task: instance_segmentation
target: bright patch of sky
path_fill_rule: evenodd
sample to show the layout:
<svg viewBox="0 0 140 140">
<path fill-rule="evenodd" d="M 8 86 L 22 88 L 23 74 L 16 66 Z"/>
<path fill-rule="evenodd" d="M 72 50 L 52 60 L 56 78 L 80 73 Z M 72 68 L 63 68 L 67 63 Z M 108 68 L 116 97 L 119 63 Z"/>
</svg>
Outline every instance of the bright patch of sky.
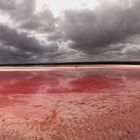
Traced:
<svg viewBox="0 0 140 140">
<path fill-rule="evenodd" d="M 37 11 L 40 11 L 44 8 L 42 7 L 47 7 L 53 12 L 54 16 L 58 16 L 61 12 L 67 9 L 85 9 L 83 8 L 87 9 L 87 8 L 89 9 L 93 9 L 99 5 L 99 0 L 72 0 L 74 1 L 70 0 L 35 0 L 37 1 L 36 5 Z"/>
</svg>

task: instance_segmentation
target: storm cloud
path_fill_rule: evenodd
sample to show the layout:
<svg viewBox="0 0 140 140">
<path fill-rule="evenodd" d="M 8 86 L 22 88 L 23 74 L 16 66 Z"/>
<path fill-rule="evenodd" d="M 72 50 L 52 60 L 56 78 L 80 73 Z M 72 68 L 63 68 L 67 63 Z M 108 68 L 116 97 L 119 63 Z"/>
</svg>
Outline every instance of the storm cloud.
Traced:
<svg viewBox="0 0 140 140">
<path fill-rule="evenodd" d="M 44 7 L 41 11 L 36 11 L 36 0 L 0 0 L 0 59 L 0 63 L 7 63 L 50 62 L 80 61 L 139 61 L 140 59 L 140 16 L 139 17 L 140 9 L 140 0 L 106 0 L 100 1 L 99 5 L 93 9 L 86 7 L 79 9 L 66 9 L 57 17 L 53 15 L 53 11 L 48 7 Z"/>
<path fill-rule="evenodd" d="M 59 23 L 60 29 L 59 31 L 60 35 L 62 30 L 63 32 L 62 36 L 60 36 L 60 40 L 62 37 L 66 40 L 71 40 L 72 42 L 70 47 L 71 47 L 78 50 L 93 54 L 94 53 L 101 53 L 105 51 L 109 51 L 111 49 L 116 49 L 116 44 L 123 43 L 124 46 L 126 42 L 129 42 L 128 38 L 132 36 L 137 35 L 140 33 L 140 15 L 139 17 L 140 9 L 140 2 L 138 1 L 127 1 L 123 2 L 119 1 L 121 3 L 115 2 L 109 3 L 101 3 L 101 5 L 98 9 L 92 10 L 85 9 L 83 10 L 69 10 L 65 11 L 61 20 Z M 119 44 L 118 46 L 120 50 L 121 49 Z M 115 48 L 112 47 L 113 44 Z M 55 34 L 54 32 L 54 36 L 55 38 Z M 53 36 L 50 37 L 53 38 Z"/>
</svg>

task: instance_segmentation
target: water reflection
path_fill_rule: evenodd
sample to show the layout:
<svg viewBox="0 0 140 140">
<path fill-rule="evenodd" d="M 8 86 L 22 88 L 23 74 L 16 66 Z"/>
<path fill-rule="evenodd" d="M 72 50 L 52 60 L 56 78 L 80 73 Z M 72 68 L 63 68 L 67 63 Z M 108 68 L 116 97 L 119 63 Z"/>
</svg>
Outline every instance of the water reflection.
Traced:
<svg viewBox="0 0 140 140">
<path fill-rule="evenodd" d="M 61 69 L 63 70 L 58 69 L 42 71 L 18 71 L 0 72 L 0 94 L 34 94 L 41 93 L 45 94 L 55 93 L 59 94 L 66 93 L 92 93 L 109 90 L 129 87 L 131 84 L 140 82 L 140 73 L 138 69 L 131 70 L 123 69 L 89 69 L 83 68 L 77 69 L 72 68 L 68 69 Z"/>
<path fill-rule="evenodd" d="M 85 68 L 71 68 L 63 69 L 59 68 L 59 69 L 55 68 L 57 69 L 47 69 L 43 71 L 14 71 L 0 72 L 0 106 L 12 106 L 16 104 L 21 104 L 26 105 L 31 103 L 31 101 L 34 101 L 34 103 L 38 102 L 40 97 L 41 98 L 43 97 L 39 94 L 46 95 L 50 95 L 54 98 L 59 98 L 55 96 L 60 94 L 62 99 L 63 95 L 74 94 L 82 96 L 82 94 L 90 94 L 90 96 L 92 96 L 96 94 L 104 94 L 109 93 L 113 94 L 118 93 L 121 91 L 126 91 L 126 94 L 128 90 L 134 91 L 139 90 L 140 78 L 140 74 L 139 69 L 124 69 L 118 68 L 120 69 L 110 68 L 89 68 L 91 69 Z M 42 99 L 40 99 L 40 102 L 42 102 Z M 44 101 L 44 103 L 49 101 L 47 100 L 48 101 Z"/>
</svg>

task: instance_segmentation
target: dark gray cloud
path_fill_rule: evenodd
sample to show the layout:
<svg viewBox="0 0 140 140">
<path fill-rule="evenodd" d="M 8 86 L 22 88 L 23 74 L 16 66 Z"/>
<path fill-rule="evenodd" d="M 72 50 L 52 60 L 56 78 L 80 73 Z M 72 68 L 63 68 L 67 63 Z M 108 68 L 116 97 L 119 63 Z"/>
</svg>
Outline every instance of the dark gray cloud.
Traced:
<svg viewBox="0 0 140 140">
<path fill-rule="evenodd" d="M 0 0 L 0 16 L 4 18 L 5 15 L 8 18 L 7 23 L 5 21 L 5 26 L 0 20 L 0 63 L 4 63 L 45 62 L 80 61 L 92 61 L 119 60 L 140 60 L 140 15 L 139 17 L 140 9 L 140 0 L 105 0 L 101 1 L 99 6 L 92 10 L 87 8 L 83 9 L 72 9 L 65 10 L 59 17 L 54 17 L 53 13 L 49 8 L 45 8 L 41 11 L 36 11 L 36 0 Z"/>
<path fill-rule="evenodd" d="M 19 33 L 15 30 L 7 27 L 8 26 L 1 25 L 0 28 L 0 41 L 3 45 L 8 46 L 13 46 L 15 48 L 22 49 L 20 50 L 36 53 L 43 53 L 45 51 L 47 52 L 48 50 L 51 51 L 54 50 L 55 45 L 54 47 L 52 44 L 52 43 L 48 46 L 42 45 L 38 40 L 33 37 L 28 36 L 28 34 L 26 33 Z M 50 50 L 48 49 L 51 45 L 52 50 L 50 48 Z"/>
<path fill-rule="evenodd" d="M 106 3 L 102 3 L 100 7 L 98 9 L 92 10 L 85 9 L 83 10 L 68 10 L 64 12 L 59 23 L 59 33 L 58 31 L 53 34 L 50 35 L 50 39 L 57 39 L 71 40 L 72 42 L 73 43 L 69 46 L 77 50 L 92 54 L 103 53 L 107 51 L 111 51 L 116 49 L 118 47 L 116 46 L 114 48 L 110 46 L 125 42 L 127 38 L 131 36 L 136 35 L 140 33 L 140 15 L 139 17 L 140 9 L 140 2 L 138 1 L 131 1 L 131 5 L 130 6 L 130 1 L 124 2 L 118 1 L 121 3 L 112 2 L 108 4 Z M 119 49 L 123 49 L 124 48 L 119 46 L 118 45 Z"/>
<path fill-rule="evenodd" d="M 51 32 L 55 30 L 55 17 L 54 19 L 53 15 L 49 9 L 45 9 L 45 10 L 36 14 L 33 14 L 25 20 L 20 23 L 20 27 L 24 29 L 36 31 L 40 32 L 44 32 L 44 33 L 46 32 L 48 32 L 46 33 Z"/>
<path fill-rule="evenodd" d="M 53 53 L 55 54 L 58 50 L 59 48 L 58 44 L 57 44 L 53 42 L 48 43 L 47 45 L 42 43 L 34 37 L 28 36 L 28 34 L 23 32 L 24 33 L 19 33 L 19 32 L 6 26 L 2 25 L 0 25 L 0 50 L 1 62 L 3 59 L 5 63 L 12 62 L 20 63 L 21 62 L 25 62 L 38 61 L 35 59 L 43 57 L 47 58 L 47 55 L 49 55 Z"/>
<path fill-rule="evenodd" d="M 42 10 L 44 11 L 36 12 L 35 13 L 36 1 L 34 0 L 0 0 L 0 9 L 2 14 L 4 13 L 8 15 L 10 19 L 14 21 L 19 27 L 24 29 L 37 31 L 46 32 L 50 32 L 54 30 L 55 26 L 54 27 L 55 22 L 55 18 L 54 18 L 52 13 L 48 8 Z"/>
<path fill-rule="evenodd" d="M 0 10 L 4 11 L 6 13 L 13 19 L 21 20 L 26 19 L 26 18 L 31 16 L 35 9 L 35 0 L 29 0 L 31 1 L 25 0 L 0 0 Z"/>
</svg>

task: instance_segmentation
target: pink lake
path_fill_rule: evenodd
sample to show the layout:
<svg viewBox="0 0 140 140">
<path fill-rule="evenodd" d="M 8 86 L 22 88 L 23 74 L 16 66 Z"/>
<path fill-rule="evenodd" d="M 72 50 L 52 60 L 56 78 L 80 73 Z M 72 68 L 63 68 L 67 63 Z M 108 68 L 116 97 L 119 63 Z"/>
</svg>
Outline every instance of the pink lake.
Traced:
<svg viewBox="0 0 140 140">
<path fill-rule="evenodd" d="M 102 65 L 92 65 L 88 66 L 82 66 L 76 67 L 72 66 L 66 67 L 38 67 L 20 68 L 4 67 L 0 69 L 0 140 L 86 140 L 116 140 L 125 139 L 136 140 L 140 139 L 140 87 L 140 66 Z"/>
</svg>

